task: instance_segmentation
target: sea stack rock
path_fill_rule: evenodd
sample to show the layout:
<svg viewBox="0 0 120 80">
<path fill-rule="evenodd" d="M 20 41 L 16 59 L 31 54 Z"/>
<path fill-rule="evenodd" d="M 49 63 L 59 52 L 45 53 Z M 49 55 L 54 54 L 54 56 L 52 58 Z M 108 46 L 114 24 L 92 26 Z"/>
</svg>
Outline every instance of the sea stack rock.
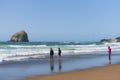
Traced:
<svg viewBox="0 0 120 80">
<path fill-rule="evenodd" d="M 117 42 L 120 42 L 120 37 L 118 37 L 116 38 Z"/>
<path fill-rule="evenodd" d="M 10 42 L 29 42 L 27 33 L 24 31 L 20 31 L 18 32 L 13 35 L 12 36 Z"/>
<path fill-rule="evenodd" d="M 114 42 L 118 42 L 117 39 L 103 39 L 99 41 L 102 42 L 108 42 L 113 43 Z"/>
</svg>

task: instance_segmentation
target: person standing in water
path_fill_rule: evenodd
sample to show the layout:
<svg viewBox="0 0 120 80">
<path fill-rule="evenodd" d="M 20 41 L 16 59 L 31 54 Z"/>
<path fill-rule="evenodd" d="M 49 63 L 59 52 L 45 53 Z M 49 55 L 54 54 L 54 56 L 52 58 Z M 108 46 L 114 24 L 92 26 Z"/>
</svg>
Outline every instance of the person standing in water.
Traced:
<svg viewBox="0 0 120 80">
<path fill-rule="evenodd" d="M 59 66 L 58 65 L 59 72 L 61 72 L 62 66 L 61 53 L 62 52 L 60 48 L 58 48 L 58 56 L 59 56 L 58 60 Z"/>
<path fill-rule="evenodd" d="M 61 50 L 62 49 L 58 48 L 58 56 L 61 57 Z"/>
<path fill-rule="evenodd" d="M 50 48 L 50 68 L 52 73 L 54 69 L 54 59 L 53 58 L 54 52 L 52 48 Z"/>
<path fill-rule="evenodd" d="M 109 45 L 108 48 L 108 53 L 109 57 L 108 55 L 109 59 L 109 65 L 111 62 L 111 49 Z"/>
<path fill-rule="evenodd" d="M 52 48 L 50 48 L 50 59 L 53 59 L 54 52 Z"/>
</svg>

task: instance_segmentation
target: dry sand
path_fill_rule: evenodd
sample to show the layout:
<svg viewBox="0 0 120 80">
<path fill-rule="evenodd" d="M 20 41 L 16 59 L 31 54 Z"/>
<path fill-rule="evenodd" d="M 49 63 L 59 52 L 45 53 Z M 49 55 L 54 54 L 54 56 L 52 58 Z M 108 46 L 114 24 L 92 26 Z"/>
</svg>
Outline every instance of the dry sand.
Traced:
<svg viewBox="0 0 120 80">
<path fill-rule="evenodd" d="M 115 65 L 110 65 L 102 67 L 91 68 L 91 69 L 80 70 L 69 72 L 55 74 L 42 76 L 31 77 L 26 79 L 27 80 L 120 80 L 120 64 L 113 64 Z"/>
</svg>

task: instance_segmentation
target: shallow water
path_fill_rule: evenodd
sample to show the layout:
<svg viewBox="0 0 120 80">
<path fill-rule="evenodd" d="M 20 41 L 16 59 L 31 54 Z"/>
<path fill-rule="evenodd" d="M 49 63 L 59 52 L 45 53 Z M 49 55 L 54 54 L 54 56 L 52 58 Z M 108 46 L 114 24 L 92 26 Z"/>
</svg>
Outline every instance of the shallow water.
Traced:
<svg viewBox="0 0 120 80">
<path fill-rule="evenodd" d="M 37 59 L 33 59 L 26 61 L 22 61 L 6 63 L 0 64 L 0 80 L 20 80 L 26 77 L 34 76 L 39 75 L 51 74 L 55 74 L 59 72 L 64 72 L 71 71 L 79 69 L 79 70 L 82 69 L 90 68 L 100 66 L 104 66 L 108 64 L 108 57 L 107 55 L 97 56 L 91 56 L 88 55 L 84 56 L 63 56 L 60 61 L 56 56 L 53 61 L 52 60 L 51 62 L 49 58 Z M 112 58 L 112 64 L 114 64 L 120 62 L 120 55 L 113 55 Z"/>
</svg>

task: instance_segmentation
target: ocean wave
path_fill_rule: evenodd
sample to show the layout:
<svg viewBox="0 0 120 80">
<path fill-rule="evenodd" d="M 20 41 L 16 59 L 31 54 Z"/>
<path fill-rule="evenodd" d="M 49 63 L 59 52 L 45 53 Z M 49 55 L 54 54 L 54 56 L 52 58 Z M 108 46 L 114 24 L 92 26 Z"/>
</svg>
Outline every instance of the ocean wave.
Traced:
<svg viewBox="0 0 120 80">
<path fill-rule="evenodd" d="M 33 47 L 31 48 L 36 47 L 47 47 L 47 45 L 9 45 L 8 47 L 21 48 L 30 48 Z"/>
<path fill-rule="evenodd" d="M 120 43 L 97 43 L 99 42 L 95 43 L 97 42 L 92 43 L 94 42 L 90 43 L 82 43 L 82 44 L 78 42 L 76 43 L 77 42 L 71 43 L 70 41 L 69 43 L 67 42 L 62 43 L 60 41 L 59 44 L 55 42 L 53 43 L 54 42 L 50 43 L 51 42 L 47 43 L 30 43 L 32 44 L 28 43 L 30 44 L 25 43 L 25 44 L 23 43 L 19 44 L 21 43 L 12 44 L 8 43 L 10 44 L 5 43 L 4 45 L 4 43 L 0 44 L 0 54 L 1 54 L 0 58 L 0 62 L 4 61 L 19 60 L 27 59 L 32 58 L 39 58 L 37 57 L 41 58 L 44 57 L 49 56 L 50 48 L 54 48 L 53 49 L 55 53 L 55 56 L 57 56 L 58 50 L 59 46 L 60 47 L 62 51 L 62 55 L 69 55 L 84 54 L 89 54 L 87 53 L 92 54 L 98 52 L 103 51 L 107 52 L 107 48 L 108 44 L 110 47 L 111 45 L 112 51 L 120 51 Z M 50 45 L 47 44 L 52 44 Z"/>
</svg>

